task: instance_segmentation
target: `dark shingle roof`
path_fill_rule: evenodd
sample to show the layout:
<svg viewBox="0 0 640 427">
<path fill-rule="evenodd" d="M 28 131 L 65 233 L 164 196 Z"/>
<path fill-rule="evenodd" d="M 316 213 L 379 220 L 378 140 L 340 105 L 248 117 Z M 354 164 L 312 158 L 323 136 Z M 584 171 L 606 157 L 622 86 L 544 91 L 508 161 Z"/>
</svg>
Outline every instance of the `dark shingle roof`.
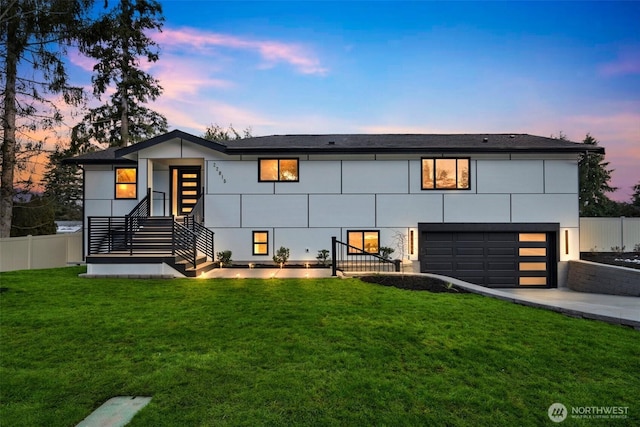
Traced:
<svg viewBox="0 0 640 427">
<path fill-rule="evenodd" d="M 72 158 L 64 159 L 63 163 L 82 164 L 106 164 L 123 163 L 125 164 L 130 163 L 132 164 L 136 162 L 116 155 L 118 148 L 116 147 L 111 147 L 106 149 L 83 154 Z"/>
<path fill-rule="evenodd" d="M 336 134 L 314 135 L 278 135 L 249 138 L 225 142 L 212 142 L 175 129 L 174 131 L 124 148 L 110 148 L 103 151 L 85 154 L 71 159 L 66 159 L 68 163 L 89 164 L 131 162 L 122 156 L 174 139 L 185 140 L 229 155 L 250 154 L 326 154 L 443 153 L 580 153 L 589 151 L 604 154 L 604 147 L 589 145 L 551 138 L 524 134 Z"/>
<path fill-rule="evenodd" d="M 249 154 L 293 152 L 318 153 L 405 153 L 436 152 L 440 153 L 455 152 L 579 152 L 591 151 L 604 152 L 603 147 L 596 147 L 552 138 L 521 134 L 336 134 L 332 135 L 279 135 L 250 138 L 228 142 L 226 152 L 230 154 Z"/>
</svg>

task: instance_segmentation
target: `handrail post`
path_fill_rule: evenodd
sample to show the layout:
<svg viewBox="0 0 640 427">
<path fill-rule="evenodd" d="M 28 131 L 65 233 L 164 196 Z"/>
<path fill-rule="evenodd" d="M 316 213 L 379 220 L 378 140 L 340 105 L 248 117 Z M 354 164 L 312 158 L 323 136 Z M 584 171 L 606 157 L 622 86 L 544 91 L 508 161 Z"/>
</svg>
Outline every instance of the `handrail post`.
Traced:
<svg viewBox="0 0 640 427">
<path fill-rule="evenodd" d="M 132 218 L 129 216 L 126 217 L 125 232 L 125 240 L 129 246 L 130 251 L 130 255 L 133 255 L 133 225 Z"/>
<path fill-rule="evenodd" d="M 192 237 L 193 245 L 192 243 L 193 249 L 193 257 L 192 261 L 194 269 L 196 268 L 197 258 L 197 237 L 195 236 Z"/>
<path fill-rule="evenodd" d="M 149 186 L 147 189 L 147 194 L 146 196 L 147 200 L 147 204 L 146 215 L 147 217 L 151 216 L 151 212 L 152 196 L 152 190 Z"/>
<path fill-rule="evenodd" d="M 173 218 L 173 214 L 172 216 L 172 256 L 174 256 L 175 258 L 176 252 L 176 223 Z"/>
<path fill-rule="evenodd" d="M 334 236 L 332 236 L 332 276 L 337 276 L 337 259 L 336 261 L 337 255 L 337 242 L 336 244 L 337 238 Z"/>
</svg>

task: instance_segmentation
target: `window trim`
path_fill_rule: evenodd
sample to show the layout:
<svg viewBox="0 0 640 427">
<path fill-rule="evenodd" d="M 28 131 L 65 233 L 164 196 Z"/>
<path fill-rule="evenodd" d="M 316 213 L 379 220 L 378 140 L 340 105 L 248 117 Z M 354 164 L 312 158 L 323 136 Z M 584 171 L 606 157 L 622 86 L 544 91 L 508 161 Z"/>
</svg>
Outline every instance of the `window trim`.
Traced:
<svg viewBox="0 0 640 427">
<path fill-rule="evenodd" d="M 421 157 L 420 164 L 421 190 L 428 191 L 466 191 L 471 190 L 471 157 Z M 435 175 L 437 168 L 437 160 L 456 160 L 456 188 L 437 188 L 437 180 Z M 458 161 L 465 160 L 468 162 L 468 186 L 465 188 L 460 188 L 458 179 Z M 424 168 L 423 164 L 425 160 L 433 160 L 433 187 L 425 187 L 424 174 Z"/>
<path fill-rule="evenodd" d="M 365 248 L 361 248 L 362 252 L 359 253 L 355 252 L 351 252 L 350 246 L 347 250 L 347 256 L 360 255 L 367 253 L 376 254 L 380 255 L 380 230 L 369 229 L 364 230 L 347 230 L 346 232 L 347 244 L 351 245 L 349 244 L 350 238 L 349 238 L 351 233 L 360 233 L 362 236 L 362 241 L 364 246 L 364 233 L 377 233 L 378 248 L 377 252 L 367 252 Z"/>
<path fill-rule="evenodd" d="M 136 200 L 138 195 L 137 187 L 139 179 L 138 174 L 138 170 L 137 166 L 118 166 L 114 168 L 114 200 Z M 118 171 L 123 169 L 131 169 L 135 170 L 135 182 L 130 183 L 126 183 L 118 182 Z M 123 185 L 124 184 L 129 185 L 133 185 L 135 189 L 135 193 L 134 197 L 118 197 L 117 185 Z"/>
<path fill-rule="evenodd" d="M 252 231 L 252 255 L 257 256 L 268 256 L 269 254 L 269 231 L 267 230 L 256 230 Z M 266 242 L 257 242 L 256 239 L 256 235 L 259 233 L 264 233 L 266 236 Z M 256 250 L 256 245 L 265 245 L 266 249 L 266 253 L 257 253 Z"/>
<path fill-rule="evenodd" d="M 299 158 L 295 157 L 290 158 L 282 157 L 275 157 L 273 158 L 258 158 L 258 182 L 299 182 L 300 178 L 300 173 L 299 175 L 300 167 L 300 162 Z M 280 179 L 280 162 L 283 160 L 296 160 L 296 180 L 284 180 Z M 262 161 L 277 161 L 278 167 L 278 179 L 272 180 L 261 179 L 262 173 Z"/>
</svg>

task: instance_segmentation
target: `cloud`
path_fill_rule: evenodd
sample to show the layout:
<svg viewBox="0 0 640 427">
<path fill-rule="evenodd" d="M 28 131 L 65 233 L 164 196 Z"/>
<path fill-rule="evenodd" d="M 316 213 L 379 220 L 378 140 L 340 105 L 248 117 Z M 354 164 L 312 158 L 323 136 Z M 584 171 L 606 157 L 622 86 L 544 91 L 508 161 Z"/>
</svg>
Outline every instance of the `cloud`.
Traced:
<svg viewBox="0 0 640 427">
<path fill-rule="evenodd" d="M 258 54 L 264 61 L 259 68 L 270 68 L 279 63 L 285 63 L 290 65 L 301 74 L 326 76 L 328 69 L 322 66 L 319 59 L 305 46 L 295 43 L 287 43 L 270 40 L 257 40 L 230 35 L 196 30 L 192 28 L 175 29 L 167 28 L 162 32 L 153 35 L 154 40 L 158 42 L 162 49 L 173 51 L 182 51 L 186 50 L 205 55 L 211 54 L 217 48 L 222 48 L 254 52 Z"/>
<path fill-rule="evenodd" d="M 172 54 L 164 54 L 149 72 L 160 81 L 160 84 L 163 88 L 163 96 L 170 98 L 182 98 L 186 96 L 196 96 L 203 90 L 208 88 L 219 89 L 228 89 L 236 86 L 233 82 L 223 79 L 213 77 L 214 71 L 209 60 L 200 58 L 191 58 L 186 61 Z"/>
<path fill-rule="evenodd" d="M 629 75 L 635 75 L 640 74 L 640 49 L 625 49 L 619 53 L 617 58 L 613 61 L 601 65 L 597 68 L 600 74 L 606 77 L 613 77 Z"/>
<path fill-rule="evenodd" d="M 82 70 L 91 73 L 93 72 L 93 68 L 97 61 L 93 59 L 81 54 L 77 49 L 71 48 L 67 53 L 67 57 L 70 62 L 74 65 L 80 68 Z"/>
</svg>

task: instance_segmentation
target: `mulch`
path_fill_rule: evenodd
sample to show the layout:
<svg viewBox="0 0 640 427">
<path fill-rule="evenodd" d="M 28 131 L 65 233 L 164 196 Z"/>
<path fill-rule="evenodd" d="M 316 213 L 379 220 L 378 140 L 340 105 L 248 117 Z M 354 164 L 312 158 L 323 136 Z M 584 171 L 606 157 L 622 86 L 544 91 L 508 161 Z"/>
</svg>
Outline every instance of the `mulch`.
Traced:
<svg viewBox="0 0 640 427">
<path fill-rule="evenodd" d="M 599 252 L 584 252 L 580 254 L 580 259 L 587 261 L 619 266 L 635 269 L 640 269 L 640 254 L 636 252 L 617 253 Z"/>
</svg>

